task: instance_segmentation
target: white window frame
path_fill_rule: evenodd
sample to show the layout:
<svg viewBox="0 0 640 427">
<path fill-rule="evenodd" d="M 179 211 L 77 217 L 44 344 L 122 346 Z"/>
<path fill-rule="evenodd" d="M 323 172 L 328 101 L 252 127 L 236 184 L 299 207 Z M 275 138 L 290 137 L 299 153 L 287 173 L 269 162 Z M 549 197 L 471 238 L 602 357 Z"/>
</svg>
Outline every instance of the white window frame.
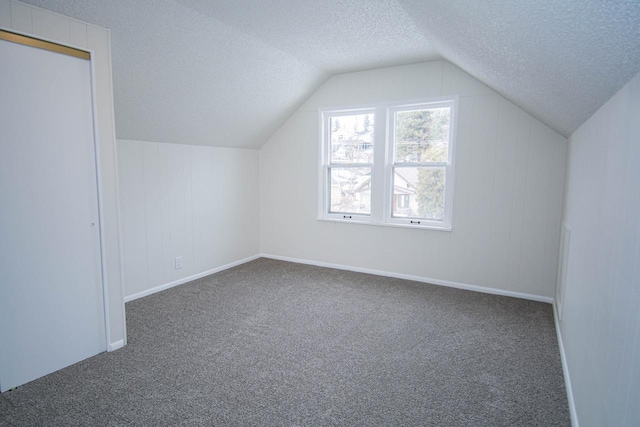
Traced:
<svg viewBox="0 0 640 427">
<path fill-rule="evenodd" d="M 320 111 L 320 153 L 321 165 L 319 193 L 320 197 L 319 208 L 320 206 L 319 218 L 351 222 L 372 222 L 372 214 L 345 213 L 331 212 L 330 193 L 331 184 L 330 170 L 332 167 L 339 168 L 360 168 L 364 167 L 371 168 L 372 173 L 371 180 L 371 189 L 375 186 L 375 180 L 373 173 L 375 166 L 375 156 L 378 148 L 375 142 L 375 126 L 377 119 L 376 109 L 371 107 L 353 107 L 345 109 L 329 109 Z M 330 122 L 331 118 L 336 117 L 357 115 L 368 114 L 374 116 L 374 137 L 373 148 L 374 158 L 371 163 L 331 163 Z M 371 209 L 373 212 L 373 200 Z"/>
<path fill-rule="evenodd" d="M 331 108 L 319 109 L 319 166 L 318 193 L 318 220 L 385 226 L 451 231 L 453 222 L 453 202 L 457 129 L 457 120 L 459 97 L 450 96 L 397 102 Z M 392 217 L 393 207 L 393 170 L 394 166 L 393 127 L 394 112 L 440 107 L 450 107 L 449 153 L 447 162 L 423 162 L 414 166 L 437 166 L 444 167 L 446 172 L 444 216 L 443 221 L 437 221 L 421 219 Z M 330 212 L 330 127 L 330 118 L 357 114 L 371 114 L 374 118 L 373 164 L 351 164 L 346 167 L 371 167 L 371 215 L 335 213 Z M 337 168 L 345 164 L 336 164 Z"/>
<path fill-rule="evenodd" d="M 425 100 L 418 102 L 395 104 L 387 108 L 387 134 L 386 145 L 385 180 L 386 186 L 384 207 L 385 211 L 385 221 L 391 224 L 421 228 L 438 229 L 448 231 L 452 230 L 454 176 L 455 176 L 455 147 L 457 123 L 457 98 L 450 98 Z M 398 162 L 395 158 L 395 112 L 412 111 L 437 108 L 450 108 L 450 123 L 447 162 Z M 444 212 L 442 221 L 419 218 L 393 217 L 394 170 L 396 167 L 437 168 L 445 168 L 445 189 Z"/>
</svg>

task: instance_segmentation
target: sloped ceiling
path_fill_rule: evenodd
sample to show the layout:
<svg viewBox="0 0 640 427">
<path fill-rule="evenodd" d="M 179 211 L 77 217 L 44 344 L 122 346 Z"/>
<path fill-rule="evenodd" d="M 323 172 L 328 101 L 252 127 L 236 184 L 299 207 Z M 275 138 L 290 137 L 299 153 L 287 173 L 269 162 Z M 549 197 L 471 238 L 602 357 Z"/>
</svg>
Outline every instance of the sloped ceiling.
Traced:
<svg viewBox="0 0 640 427">
<path fill-rule="evenodd" d="M 332 74 L 436 59 L 444 57 L 484 82 L 566 137 L 640 70 L 640 3 L 636 0 L 323 0 L 109 0 L 25 0 L 29 3 L 111 29 L 117 138 L 248 148 L 260 147 L 305 98 Z"/>
<path fill-rule="evenodd" d="M 640 0 L 399 0 L 424 36 L 441 55 L 506 97 L 564 136 L 569 136 L 618 90 L 640 71 Z"/>
</svg>

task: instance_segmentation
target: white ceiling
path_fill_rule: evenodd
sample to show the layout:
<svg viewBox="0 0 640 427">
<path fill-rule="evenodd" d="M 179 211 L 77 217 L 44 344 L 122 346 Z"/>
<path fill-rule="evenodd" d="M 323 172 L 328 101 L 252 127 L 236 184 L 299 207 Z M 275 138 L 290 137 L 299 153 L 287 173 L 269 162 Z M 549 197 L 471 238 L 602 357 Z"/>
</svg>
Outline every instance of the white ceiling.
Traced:
<svg viewBox="0 0 640 427">
<path fill-rule="evenodd" d="M 640 71 L 640 0 L 399 0 L 426 38 L 442 56 L 482 81 L 563 135 L 569 136 L 618 90 Z"/>
<path fill-rule="evenodd" d="M 332 74 L 422 61 L 445 57 L 567 137 L 640 70 L 640 0 L 625 0 L 311 0 L 25 0 L 29 3 L 111 29 L 117 138 L 236 147 L 260 147 L 305 98 Z"/>
</svg>

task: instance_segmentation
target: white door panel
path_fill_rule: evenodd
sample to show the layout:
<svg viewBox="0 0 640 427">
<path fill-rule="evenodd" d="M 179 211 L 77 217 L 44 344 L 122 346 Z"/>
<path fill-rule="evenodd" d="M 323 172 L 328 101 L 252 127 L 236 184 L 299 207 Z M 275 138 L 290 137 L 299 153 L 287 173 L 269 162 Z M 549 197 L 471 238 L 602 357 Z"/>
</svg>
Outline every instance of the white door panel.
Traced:
<svg viewBox="0 0 640 427">
<path fill-rule="evenodd" d="M 90 61 L 6 41 L 0 40 L 0 389 L 4 391 L 106 350 L 104 309 L 101 276 L 99 220 L 94 144 Z"/>
</svg>

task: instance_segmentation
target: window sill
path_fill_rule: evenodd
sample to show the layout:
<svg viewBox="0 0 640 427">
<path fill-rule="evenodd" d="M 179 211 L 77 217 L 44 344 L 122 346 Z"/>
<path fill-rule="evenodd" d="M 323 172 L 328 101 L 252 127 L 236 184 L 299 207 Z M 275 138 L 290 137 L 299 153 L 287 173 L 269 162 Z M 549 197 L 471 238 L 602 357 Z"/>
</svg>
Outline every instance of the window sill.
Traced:
<svg viewBox="0 0 640 427">
<path fill-rule="evenodd" d="M 339 223 L 376 226 L 399 228 L 410 229 L 415 229 L 436 231 L 449 232 L 453 231 L 451 227 L 440 227 L 425 225 L 415 225 L 394 223 L 388 222 L 366 221 L 354 219 L 347 219 L 329 218 L 319 217 L 315 219 L 318 221 Z"/>
</svg>

